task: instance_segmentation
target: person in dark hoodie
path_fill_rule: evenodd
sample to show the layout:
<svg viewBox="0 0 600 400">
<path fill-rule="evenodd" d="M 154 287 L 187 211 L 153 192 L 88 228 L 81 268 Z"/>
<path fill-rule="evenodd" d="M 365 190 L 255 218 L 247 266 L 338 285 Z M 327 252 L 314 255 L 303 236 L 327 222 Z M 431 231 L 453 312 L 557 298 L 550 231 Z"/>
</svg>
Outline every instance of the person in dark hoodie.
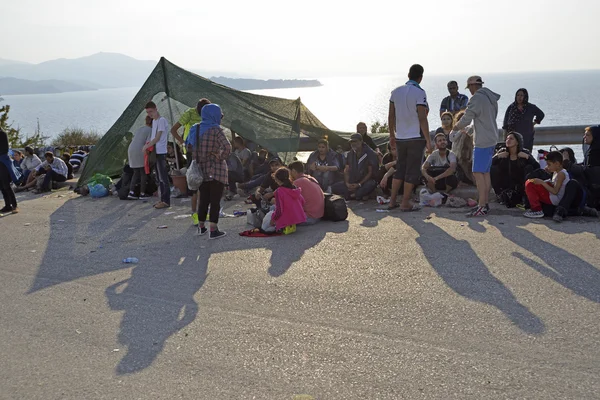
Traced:
<svg viewBox="0 0 600 400">
<path fill-rule="evenodd" d="M 585 129 L 584 139 L 584 143 L 589 146 L 587 151 L 584 156 L 584 160 L 583 165 L 586 167 L 600 167 L 600 124 L 595 126 L 590 126 Z"/>
<path fill-rule="evenodd" d="M 514 207 L 518 204 L 523 204 L 523 197 L 525 194 L 525 184 L 526 176 L 534 170 L 540 168 L 540 165 L 527 149 L 524 149 L 524 140 L 522 134 L 515 132 L 510 132 L 507 136 L 505 143 L 506 147 L 500 149 L 494 156 L 492 162 L 492 167 L 490 172 L 492 186 L 496 195 L 501 203 L 510 208 Z"/>
<path fill-rule="evenodd" d="M 377 156 L 373 150 L 363 142 L 362 135 L 358 133 L 353 133 L 350 138 L 350 142 L 352 150 L 348 152 L 347 160 L 344 172 L 344 181 L 335 183 L 332 187 L 332 192 L 348 199 L 354 199 L 358 200 L 363 199 L 373 192 L 377 185 L 375 179 L 378 166 L 378 160 Z"/>
<path fill-rule="evenodd" d="M 485 217 L 489 211 L 488 199 L 491 188 L 491 182 L 490 171 L 493 157 L 498 139 L 498 130 L 496 121 L 498 112 L 498 102 L 500 95 L 483 86 L 483 82 L 481 76 L 470 76 L 467 81 L 467 87 L 472 95 L 469 101 L 464 115 L 455 125 L 450 135 L 456 141 L 456 134 L 473 122 L 473 138 L 474 146 L 472 170 L 479 196 L 478 205 L 466 215 L 470 217 Z"/>
<path fill-rule="evenodd" d="M 8 155 L 9 150 L 8 135 L 4 130 L 0 129 L 0 188 L 5 204 L 4 208 L 0 209 L 0 213 L 8 213 L 6 212 L 18 213 L 19 211 L 15 194 L 11 186 L 11 182 L 18 183 L 21 177 L 20 173 L 15 169 L 12 161 Z"/>
<path fill-rule="evenodd" d="M 535 129 L 534 128 L 536 124 L 540 124 L 546 115 L 534 104 L 529 103 L 529 98 L 528 91 L 524 88 L 519 88 L 515 95 L 515 100 L 506 110 L 502 128 L 507 132 L 517 132 L 521 133 L 524 139 L 524 148 L 530 151 L 533 149 Z"/>
<path fill-rule="evenodd" d="M 317 150 L 310 155 L 307 161 L 308 173 L 316 179 L 323 190 L 327 191 L 329 187 L 337 181 L 339 181 L 339 176 L 343 169 L 343 165 L 340 160 L 340 155 L 329 148 L 329 142 L 325 139 L 320 139 L 318 142 Z"/>
</svg>

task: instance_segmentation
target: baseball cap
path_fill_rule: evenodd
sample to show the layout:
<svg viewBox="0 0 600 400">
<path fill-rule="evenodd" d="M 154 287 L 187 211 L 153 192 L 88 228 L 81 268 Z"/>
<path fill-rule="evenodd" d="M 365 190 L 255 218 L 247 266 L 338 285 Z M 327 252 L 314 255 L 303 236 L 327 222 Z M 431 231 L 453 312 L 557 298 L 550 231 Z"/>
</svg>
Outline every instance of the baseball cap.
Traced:
<svg viewBox="0 0 600 400">
<path fill-rule="evenodd" d="M 269 160 L 269 164 L 270 164 L 274 162 L 279 162 L 277 163 L 283 164 L 280 158 L 278 157 L 273 157 L 273 158 Z"/>
<path fill-rule="evenodd" d="M 353 133 L 350 137 L 349 141 L 351 142 L 356 141 L 362 141 L 363 139 L 361 134 L 359 133 Z"/>
<path fill-rule="evenodd" d="M 482 78 L 479 76 L 472 76 L 468 78 L 466 88 L 464 89 L 468 89 L 469 85 L 474 84 L 483 84 Z"/>
</svg>

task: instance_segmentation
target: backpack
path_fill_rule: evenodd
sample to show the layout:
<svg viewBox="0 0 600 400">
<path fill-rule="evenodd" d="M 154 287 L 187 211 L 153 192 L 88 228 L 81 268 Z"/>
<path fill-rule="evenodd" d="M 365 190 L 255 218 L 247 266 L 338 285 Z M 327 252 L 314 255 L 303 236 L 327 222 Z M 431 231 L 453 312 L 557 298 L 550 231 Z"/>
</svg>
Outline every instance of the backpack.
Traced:
<svg viewBox="0 0 600 400">
<path fill-rule="evenodd" d="M 343 221 L 347 219 L 348 215 L 348 211 L 345 199 L 341 196 L 329 194 L 325 194 L 324 215 L 322 219 L 324 220 L 337 221 Z"/>
</svg>

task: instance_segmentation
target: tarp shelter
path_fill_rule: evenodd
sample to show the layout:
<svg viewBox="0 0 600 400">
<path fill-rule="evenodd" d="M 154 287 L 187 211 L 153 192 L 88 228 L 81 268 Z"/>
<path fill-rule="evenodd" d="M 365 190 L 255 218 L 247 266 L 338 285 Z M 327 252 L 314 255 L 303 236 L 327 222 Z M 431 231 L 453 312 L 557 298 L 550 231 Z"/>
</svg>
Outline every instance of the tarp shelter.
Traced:
<svg viewBox="0 0 600 400">
<path fill-rule="evenodd" d="M 297 152 L 300 139 L 302 134 L 318 140 L 326 135 L 332 147 L 347 143 L 349 133 L 331 131 L 314 116 L 302 103 L 300 99 L 292 100 L 253 94 L 240 91 L 221 85 L 174 65 L 163 57 L 158 63 L 142 87 L 122 114 L 89 154 L 85 167 L 77 185 L 83 185 L 97 172 L 113 177 L 119 176 L 127 159 L 127 151 L 131 138 L 131 134 L 144 125 L 146 113 L 144 107 L 147 102 L 151 100 L 156 103 L 160 114 L 168 119 L 171 126 L 178 121 L 182 113 L 195 106 L 200 98 L 207 98 L 212 102 L 220 105 L 224 113 L 223 126 L 233 130 L 241 136 L 277 153 L 287 162 L 291 161 Z M 381 142 L 382 138 L 377 138 L 376 142 Z"/>
</svg>

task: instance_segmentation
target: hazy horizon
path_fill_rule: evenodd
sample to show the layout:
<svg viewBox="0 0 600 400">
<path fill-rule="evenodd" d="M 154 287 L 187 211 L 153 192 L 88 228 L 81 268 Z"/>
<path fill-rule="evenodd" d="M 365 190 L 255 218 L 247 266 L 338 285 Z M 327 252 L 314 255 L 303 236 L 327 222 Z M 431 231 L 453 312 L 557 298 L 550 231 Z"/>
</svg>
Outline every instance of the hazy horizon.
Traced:
<svg viewBox="0 0 600 400">
<path fill-rule="evenodd" d="M 158 60 L 162 55 L 183 68 L 256 77 L 298 78 L 341 76 L 404 75 L 411 64 L 420 62 L 431 75 L 588 70 L 600 70 L 600 54 L 596 49 L 600 31 L 595 28 L 600 2 L 576 0 L 570 2 L 533 0 L 526 2 L 511 0 L 500 3 L 475 2 L 464 0 L 447 1 L 432 0 L 424 7 L 378 1 L 368 3 L 306 0 L 297 6 L 269 0 L 257 4 L 233 0 L 225 0 L 210 10 L 191 1 L 181 1 L 173 5 L 153 0 L 124 2 L 112 0 L 81 2 L 74 0 L 63 0 L 59 6 L 38 0 L 22 0 L 4 5 L 3 29 L 19 40 L 4 41 L 0 58 L 36 63 L 59 58 L 76 58 L 101 52 L 123 53 L 139 60 Z"/>
</svg>

